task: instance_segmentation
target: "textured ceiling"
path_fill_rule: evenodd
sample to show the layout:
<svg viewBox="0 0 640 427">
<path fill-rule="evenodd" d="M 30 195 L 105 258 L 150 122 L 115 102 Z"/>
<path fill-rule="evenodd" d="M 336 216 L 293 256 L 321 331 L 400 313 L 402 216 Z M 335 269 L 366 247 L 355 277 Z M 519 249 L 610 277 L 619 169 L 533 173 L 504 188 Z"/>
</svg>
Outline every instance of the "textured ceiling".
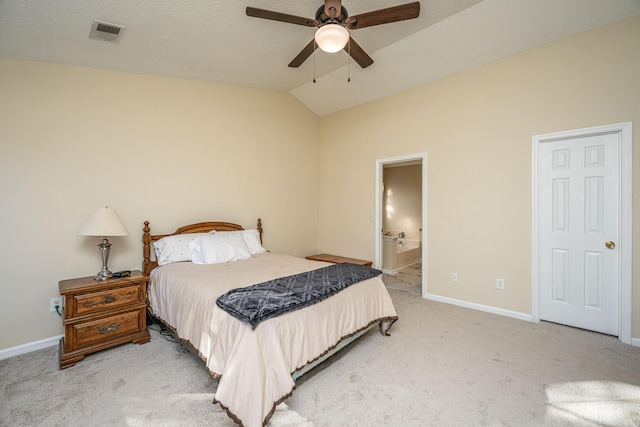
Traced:
<svg viewBox="0 0 640 427">
<path fill-rule="evenodd" d="M 244 9 L 249 6 L 312 18 L 323 1 L 249 0 L 244 1 L 188 0 L 105 0 L 97 1 L 57 0 L 0 0 L 0 56 L 196 80 L 289 92 L 318 115 L 324 115 L 376 99 L 568 36 L 629 17 L 640 13 L 640 0 L 421 0 L 421 14 L 418 19 L 355 30 L 350 34 L 376 62 L 363 70 L 344 53 L 330 54 L 319 51 L 296 70 L 286 66 L 313 37 L 314 28 L 248 17 Z M 94 19 L 121 25 L 127 27 L 118 43 L 98 41 L 88 37 Z M 343 0 L 343 6 L 353 15 L 410 2 L 412 0 Z M 313 84 L 314 70 L 317 82 Z"/>
</svg>

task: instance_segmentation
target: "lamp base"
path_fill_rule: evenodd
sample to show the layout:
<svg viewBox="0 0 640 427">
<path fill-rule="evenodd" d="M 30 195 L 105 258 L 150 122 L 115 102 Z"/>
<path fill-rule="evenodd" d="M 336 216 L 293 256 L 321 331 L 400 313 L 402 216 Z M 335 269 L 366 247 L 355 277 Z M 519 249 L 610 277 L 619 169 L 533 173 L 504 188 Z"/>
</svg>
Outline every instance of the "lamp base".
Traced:
<svg viewBox="0 0 640 427">
<path fill-rule="evenodd" d="M 104 237 L 98 246 L 101 253 L 102 259 L 102 263 L 103 263 L 101 271 L 97 273 L 93 280 L 99 281 L 106 280 L 112 277 L 113 273 L 108 269 L 107 263 L 109 255 L 111 245 L 106 237 Z"/>
<path fill-rule="evenodd" d="M 107 269 L 106 271 L 102 270 L 100 272 L 99 271 L 95 277 L 94 275 L 94 280 L 99 281 L 105 280 L 109 279 L 113 277 L 113 273 Z"/>
</svg>

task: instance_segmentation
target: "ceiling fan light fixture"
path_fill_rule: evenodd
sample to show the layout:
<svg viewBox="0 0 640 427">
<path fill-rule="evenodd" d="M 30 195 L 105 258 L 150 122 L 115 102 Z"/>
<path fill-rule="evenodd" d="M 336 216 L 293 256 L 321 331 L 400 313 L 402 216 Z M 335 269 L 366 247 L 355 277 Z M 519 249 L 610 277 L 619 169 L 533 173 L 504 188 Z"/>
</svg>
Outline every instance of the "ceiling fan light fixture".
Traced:
<svg viewBox="0 0 640 427">
<path fill-rule="evenodd" d="M 320 49 L 328 53 L 334 53 L 343 49 L 350 38 L 348 30 L 341 25 L 337 24 L 327 24 L 318 28 L 315 34 L 315 41 Z"/>
</svg>

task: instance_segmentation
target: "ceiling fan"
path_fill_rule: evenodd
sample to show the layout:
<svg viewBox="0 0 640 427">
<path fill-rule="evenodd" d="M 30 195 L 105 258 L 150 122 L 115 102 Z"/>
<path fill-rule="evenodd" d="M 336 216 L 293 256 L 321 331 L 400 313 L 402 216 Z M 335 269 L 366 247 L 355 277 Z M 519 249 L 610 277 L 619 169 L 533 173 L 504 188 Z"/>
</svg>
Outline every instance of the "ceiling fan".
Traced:
<svg viewBox="0 0 640 427">
<path fill-rule="evenodd" d="M 336 52 L 343 49 L 363 68 L 370 66 L 374 61 L 350 36 L 348 30 L 352 30 L 399 21 L 418 18 L 420 10 L 420 2 L 415 2 L 369 12 L 349 17 L 348 11 L 341 4 L 341 0 L 325 0 L 324 5 L 319 7 L 315 15 L 315 19 L 300 17 L 283 13 L 250 7 L 245 8 L 248 16 L 317 28 L 315 38 L 305 46 L 299 54 L 289 63 L 289 67 L 299 67 L 318 47 L 328 52 Z M 325 48 L 324 42 L 327 41 L 331 46 Z"/>
</svg>

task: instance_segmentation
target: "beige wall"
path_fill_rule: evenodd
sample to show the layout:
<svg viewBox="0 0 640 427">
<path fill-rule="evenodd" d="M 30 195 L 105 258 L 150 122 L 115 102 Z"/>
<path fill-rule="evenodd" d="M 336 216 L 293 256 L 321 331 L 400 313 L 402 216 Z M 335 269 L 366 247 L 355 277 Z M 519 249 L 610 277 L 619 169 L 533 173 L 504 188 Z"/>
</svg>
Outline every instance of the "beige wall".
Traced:
<svg viewBox="0 0 640 427">
<path fill-rule="evenodd" d="M 129 232 L 129 236 L 112 238 L 112 252 L 109 264 L 112 270 L 141 268 L 141 224 L 148 219 L 157 233 L 172 232 L 178 225 L 209 220 L 227 220 L 254 228 L 257 217 L 262 217 L 265 231 L 264 244 L 270 250 L 303 256 L 315 250 L 318 218 L 316 155 L 319 119 L 288 94 L 106 71 L 0 58 L 0 234 L 2 238 L 0 262 L 2 296 L 0 350 L 62 334 L 61 318 L 49 312 L 49 299 L 58 295 L 57 282 L 62 279 L 96 274 L 101 265 L 96 238 L 77 236 L 77 232 L 96 208 L 107 205 L 117 209 Z"/>
<path fill-rule="evenodd" d="M 322 118 L 320 161 L 320 215 L 319 248 L 324 251 L 373 260 L 375 229 L 369 218 L 375 211 L 375 169 L 376 159 L 426 152 L 428 156 L 428 259 L 427 276 L 429 293 L 523 313 L 531 313 L 531 261 L 532 135 L 630 121 L 640 124 L 640 16 L 569 38 L 498 61 L 374 102 Z M 640 279 L 636 276 L 633 283 L 633 337 L 640 337 Z M 636 126 L 634 138 L 634 187 L 640 189 L 640 132 Z M 634 265 L 640 265 L 640 232 L 634 234 Z M 634 195 L 634 223 L 640 223 L 638 191 Z M 495 288 L 496 277 L 505 278 L 505 290 Z M 454 286 L 450 281 L 451 272 L 458 272 L 459 280 Z"/>
<path fill-rule="evenodd" d="M 50 298 L 58 295 L 57 283 L 60 279 L 95 274 L 101 267 L 95 239 L 77 236 L 78 229 L 98 206 L 116 207 L 131 235 L 112 239 L 111 270 L 139 268 L 141 259 L 140 229 L 144 220 L 150 220 L 154 231 L 167 232 L 182 224 L 214 219 L 229 220 L 250 227 L 260 215 L 265 224 L 265 246 L 273 251 L 304 255 L 319 250 L 368 259 L 374 256 L 375 159 L 428 152 L 428 284 L 430 293 L 525 313 L 531 311 L 531 135 L 627 121 L 640 122 L 640 58 L 636 53 L 640 34 L 640 16 L 471 70 L 379 101 L 319 119 L 287 94 L 178 80 L 0 58 L 0 230 L 2 237 L 0 266 L 4 305 L 0 313 L 0 350 L 61 334 L 60 318 L 48 312 Z M 640 337 L 640 279 L 634 279 L 633 337 Z M 640 189 L 640 149 L 634 150 L 634 186 Z M 634 265 L 640 265 L 640 233 L 634 233 Z M 495 277 L 506 278 L 506 290 L 495 290 Z M 638 195 L 634 195 L 635 219 L 639 224 Z M 452 287 L 448 275 L 458 272 L 459 282 Z"/>
</svg>

